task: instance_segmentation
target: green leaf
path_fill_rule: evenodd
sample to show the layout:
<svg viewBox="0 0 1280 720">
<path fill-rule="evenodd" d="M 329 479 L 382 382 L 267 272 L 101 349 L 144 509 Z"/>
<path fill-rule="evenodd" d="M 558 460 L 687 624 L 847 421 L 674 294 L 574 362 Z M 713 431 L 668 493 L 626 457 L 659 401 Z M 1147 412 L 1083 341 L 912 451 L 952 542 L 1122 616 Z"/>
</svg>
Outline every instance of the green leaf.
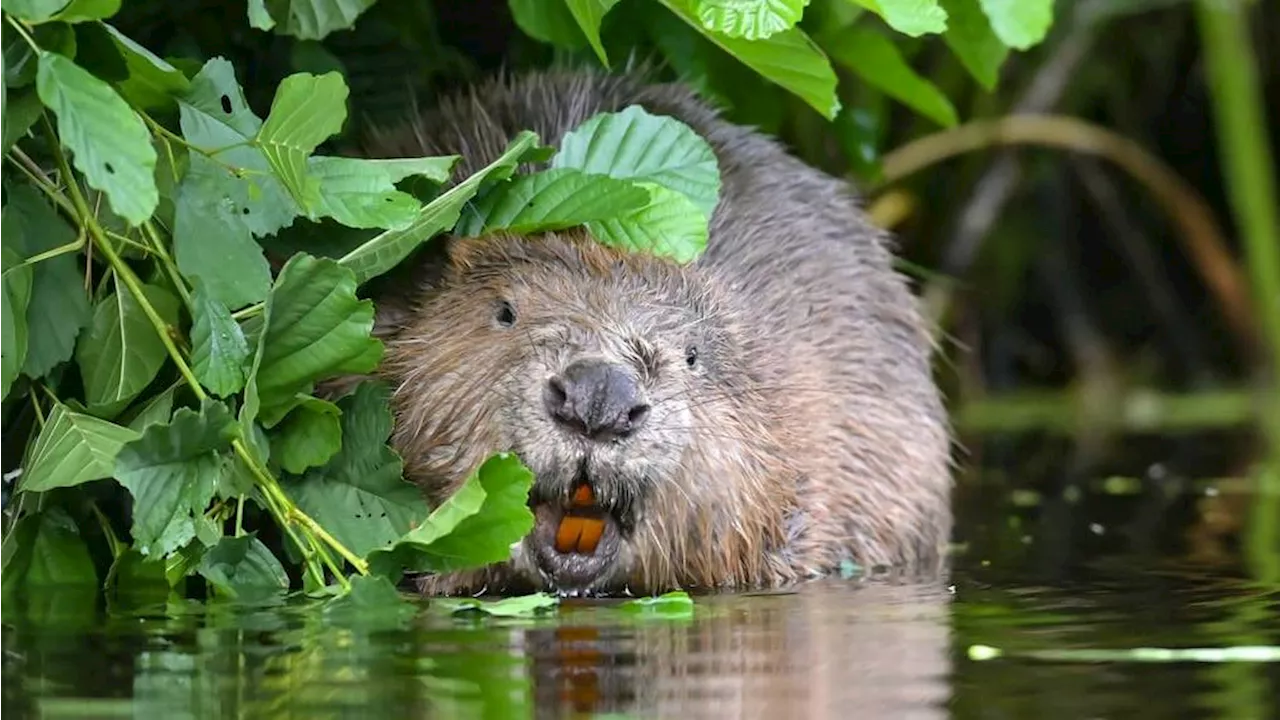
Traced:
<svg viewBox="0 0 1280 720">
<path fill-rule="evenodd" d="M 929 81 L 915 72 L 907 63 L 897 46 L 887 37 L 875 29 L 854 24 L 825 36 L 823 45 L 830 51 L 835 61 L 846 66 L 868 83 L 923 115 L 945 127 L 954 126 L 958 121 L 955 109 L 948 98 Z"/>
<path fill-rule="evenodd" d="M 115 475 L 118 482 L 129 490 L 134 499 L 132 532 L 137 549 L 145 556 L 169 555 L 195 537 L 195 516 L 204 512 L 214 495 L 215 485 L 229 458 L 220 453 L 228 448 L 236 429 L 228 408 L 220 402 L 208 400 L 203 403 L 199 412 L 186 408 L 179 409 L 168 424 L 150 425 L 139 438 L 125 445 L 117 457 Z"/>
<path fill-rule="evenodd" d="M 123 0 L 72 0 L 66 6 L 51 19 L 55 21 L 70 23 L 76 23 L 100 20 L 113 17 L 120 9 Z"/>
<path fill-rule="evenodd" d="M 270 266 L 260 246 L 254 241 L 250 226 L 242 219 L 248 206 L 239 206 L 230 194 L 244 184 L 210 159 L 198 154 L 191 154 L 189 168 L 177 191 L 173 234 L 175 259 L 180 270 L 187 278 L 204 283 L 210 299 L 230 308 L 238 308 L 264 300 L 271 285 Z"/>
<path fill-rule="evenodd" d="M 777 33 L 764 40 L 752 40 L 730 37 L 712 32 L 703 27 L 692 11 L 693 0 L 658 0 L 709 40 L 765 78 L 799 97 L 828 119 L 833 118 L 840 109 L 840 102 L 836 94 L 837 78 L 822 50 L 798 27 Z"/>
<path fill-rule="evenodd" d="M 4 5 L 5 12 L 30 23 L 40 23 L 48 20 L 70 4 L 70 0 L 8 0 Z"/>
<path fill-rule="evenodd" d="M 3 572 L 2 583 L 7 594 L 14 587 L 66 586 L 75 585 L 97 586 L 98 581 L 96 571 L 87 547 L 71 517 L 61 508 L 54 506 L 24 517 L 17 522 L 3 546 Z M 90 587 L 82 591 L 92 593 L 95 588 Z"/>
<path fill-rule="evenodd" d="M 514 454 L 500 453 L 489 458 L 458 490 L 419 525 L 408 532 L 390 548 L 375 551 L 368 556 L 372 568 L 388 572 L 405 567 L 415 571 L 444 572 L 479 567 L 509 559 L 512 544 L 520 541 L 533 528 L 533 517 L 527 506 L 533 475 Z"/>
<path fill-rule="evenodd" d="M 158 192 L 154 176 L 156 154 L 148 131 L 140 118 L 111 87 L 62 55 L 44 51 L 38 55 L 37 90 L 43 104 L 56 114 L 59 140 L 72 151 L 72 162 L 83 175 L 90 186 L 105 193 L 114 213 L 137 226 L 152 215 L 158 203 Z"/>
<path fill-rule="evenodd" d="M 27 331 L 27 349 L 21 372 L 32 378 L 39 378 L 72 356 L 77 338 L 92 316 L 92 309 L 83 285 L 83 274 L 71 252 L 40 260 L 28 268 L 31 274 L 31 292 L 25 315 Z M 2 230 L 5 241 L 14 245 L 23 257 L 30 258 L 55 249 L 73 245 L 77 239 L 76 234 L 36 189 L 25 184 L 7 186 L 8 200 L 3 212 Z"/>
<path fill-rule="evenodd" d="M 412 195 L 396 190 L 394 183 L 410 175 L 419 175 L 435 182 L 444 182 L 458 156 L 414 159 L 376 160 L 334 157 L 311 157 L 308 162 L 309 175 L 317 181 L 314 206 L 318 217 L 328 216 L 349 227 L 361 228 L 403 229 L 412 223 L 421 209 L 421 203 Z"/>
<path fill-rule="evenodd" d="M 546 593 L 535 593 L 527 595 L 510 597 L 497 600 L 482 600 L 475 598 L 436 598 L 431 601 L 431 607 L 436 607 L 451 613 L 462 613 L 470 611 L 477 611 L 487 615 L 498 617 L 533 617 L 559 605 L 559 597 Z"/>
<path fill-rule="evenodd" d="M 114 473 L 116 458 L 124 445 L 139 438 L 139 432 L 89 415 L 75 412 L 56 402 L 31 450 L 30 460 L 21 480 L 20 490 L 30 492 L 42 492 L 61 487 L 71 487 L 87 482 L 111 477 Z"/>
<path fill-rule="evenodd" d="M 246 535 L 239 537 L 222 537 L 203 557 L 197 570 L 213 587 L 219 595 L 230 598 L 248 599 L 280 594 L 288 590 L 289 578 L 280 562 L 256 536 Z"/>
<path fill-rule="evenodd" d="M 323 612 L 328 624 L 352 625 L 387 629 L 401 627 L 417 614 L 417 607 L 398 591 L 388 578 L 376 575 L 362 576 L 351 577 L 349 590 L 326 603 Z"/>
<path fill-rule="evenodd" d="M 271 16 L 277 24 L 277 32 L 305 40 L 317 40 L 325 38 L 332 32 L 351 28 L 362 13 L 374 4 L 377 0 L 265 0 Z"/>
<path fill-rule="evenodd" d="M 619 0 L 564 0 L 589 43 L 604 66 L 609 68 L 609 62 L 606 51 L 601 41 L 600 31 L 603 20 L 606 15 Z"/>
<path fill-rule="evenodd" d="M 3 121 L 3 139 L 1 152 L 6 153 L 21 139 L 25 136 L 41 115 L 43 107 L 36 92 L 29 90 L 24 90 L 16 93 L 9 89 L 5 102 Z"/>
<path fill-rule="evenodd" d="M 248 106 L 230 63 L 220 57 L 206 63 L 192 80 L 190 90 L 179 98 L 181 128 L 185 139 L 192 144 L 207 151 L 216 151 L 217 162 L 202 163 L 199 153 L 191 153 L 192 172 L 214 175 L 201 180 L 210 186 L 204 190 L 205 214 L 220 213 L 219 220 L 227 228 L 234 228 L 233 220 L 242 223 L 256 236 L 270 235 L 293 222 L 298 212 L 297 206 L 273 172 L 261 150 L 249 144 L 263 123 Z M 202 242 L 183 238 L 175 229 L 175 242 Z M 240 169 L 240 178 L 221 164 Z"/>
<path fill-rule="evenodd" d="M 164 391 L 148 400 L 137 412 L 127 426 L 139 434 L 149 426 L 156 423 L 167 424 L 171 418 L 174 402 L 174 396 L 177 389 L 182 386 L 180 381 Z"/>
<path fill-rule="evenodd" d="M 948 26 L 948 12 L 939 5 L 939 0 L 850 0 L 855 4 L 863 7 L 879 16 L 892 28 L 897 31 L 912 37 L 918 37 L 925 34 L 936 34 L 944 32 Z"/>
<path fill-rule="evenodd" d="M 551 168 L 576 168 L 588 173 L 657 184 L 686 195 L 709 220 L 717 204 L 720 187 L 720 177 L 717 159 L 710 145 L 686 124 L 672 117 L 652 115 L 639 106 L 630 106 L 618 112 L 596 114 L 565 135 L 551 164 Z"/>
<path fill-rule="evenodd" d="M 298 393 L 308 394 L 316 381 L 342 373 L 361 373 L 373 371 L 381 357 L 381 343 L 371 337 L 374 309 L 371 301 L 356 299 L 356 279 L 352 272 L 331 260 L 299 254 L 292 257 L 282 269 L 268 298 L 265 329 L 260 323 L 252 341 L 260 344 L 254 388 L 263 407 L 286 404 Z"/>
<path fill-rule="evenodd" d="M 645 206 L 649 198 L 645 189 L 628 182 L 614 179 L 601 175 L 589 175 L 573 168 L 560 168 L 517 177 L 492 189 L 477 201 L 454 230 L 458 236 L 478 236 L 501 230 L 522 234 L 529 234 L 557 230 L 630 213 Z"/>
<path fill-rule="evenodd" d="M 645 614 L 655 614 L 667 617 L 687 617 L 692 616 L 694 609 L 694 603 L 686 591 L 672 591 L 661 595 L 634 599 L 621 603 L 620 608 L 629 612 Z"/>
<path fill-rule="evenodd" d="M 268 31 L 275 27 L 276 23 L 270 14 L 266 4 L 266 0 L 248 0 L 247 14 L 250 26 L 263 31 Z"/>
<path fill-rule="evenodd" d="M 749 40 L 764 39 L 794 27 L 801 19 L 808 0 L 694 0 L 693 4 L 699 21 L 704 29 L 732 38 L 741 38 Z"/>
<path fill-rule="evenodd" d="M 0 309 L 3 325 L 2 337 L 0 341 L 0 384 L 2 388 L 2 395 L 6 397 L 13 381 L 17 378 L 26 359 L 28 342 L 28 330 L 26 316 L 32 292 L 32 269 L 22 265 L 23 260 L 10 245 L 5 244 L 0 249 L 3 271 L 3 305 Z"/>
<path fill-rule="evenodd" d="M 299 506 L 357 555 L 364 556 L 395 541 L 427 517 L 429 510 L 421 490 L 403 479 L 401 460 L 386 442 L 392 431 L 393 421 L 388 404 L 389 392 L 381 383 L 364 382 L 354 392 L 338 402 L 341 413 L 341 450 L 322 467 L 308 472 L 301 478 L 283 483 L 286 490 Z"/>
<path fill-rule="evenodd" d="M 650 193 L 650 200 L 644 207 L 620 217 L 587 223 L 590 232 L 602 244 L 632 252 L 639 252 L 669 258 L 679 263 L 690 263 L 705 251 L 709 236 L 708 220 L 687 196 L 651 182 L 639 185 Z"/>
<path fill-rule="evenodd" d="M 994 32 L 979 4 L 979 0 L 941 0 L 942 5 L 950 15 L 949 26 L 943 38 L 947 45 L 973 77 L 987 90 L 995 90 L 1000 68 L 1008 55 L 1008 48 Z"/>
<path fill-rule="evenodd" d="M 310 213 L 316 204 L 317 180 L 308 173 L 307 159 L 319 144 L 340 131 L 346 118 L 347 87 L 340 73 L 330 72 L 318 76 L 307 73 L 289 75 L 278 86 L 267 120 L 260 129 L 255 140 L 275 172 L 298 205 Z"/>
<path fill-rule="evenodd" d="M 1006 45 L 1019 50 L 1026 50 L 1044 40 L 1053 19 L 1053 0 L 979 0 L 984 11 L 989 19 L 994 32 Z"/>
<path fill-rule="evenodd" d="M 196 281 L 193 286 L 192 303 L 191 357 L 192 367 L 198 381 L 214 395 L 226 397 L 238 392 L 244 385 L 244 364 L 249 356 L 249 346 L 241 328 L 224 305 L 209 295 L 202 283 Z"/>
<path fill-rule="evenodd" d="M 127 288 L 119 288 L 96 306 L 88 332 L 77 345 L 76 356 L 85 388 L 85 398 L 90 408 L 121 407 L 140 393 L 155 377 L 167 359 L 167 352 L 159 336 L 141 307 Z M 179 301 L 165 289 L 156 286 L 142 285 L 144 296 L 168 325 L 177 325 Z"/>
<path fill-rule="evenodd" d="M 112 26 L 103 24 L 125 62 L 128 74 L 126 79 L 118 83 L 119 91 L 136 105 L 144 109 L 166 107 L 175 102 L 176 97 L 188 91 L 191 83 L 182 72 L 131 39 Z"/>
<path fill-rule="evenodd" d="M 378 235 L 342 257 L 338 262 L 354 272 L 357 284 L 361 284 L 392 269 L 423 242 L 453 227 L 458 221 L 461 210 L 486 180 L 498 177 L 509 177 L 526 154 L 537 147 L 538 135 L 524 130 L 514 138 L 503 153 L 495 161 L 443 193 L 425 206 L 411 225 L 403 229 L 387 231 Z"/>
<path fill-rule="evenodd" d="M 272 457 L 277 459 L 281 467 L 289 473 L 301 474 L 309 468 L 324 465 L 342 448 L 342 436 L 341 409 L 333 403 L 313 397 L 308 397 L 289 412 L 277 427 L 271 438 Z"/>
<path fill-rule="evenodd" d="M 508 5 L 513 19 L 522 32 L 537 40 L 565 49 L 577 49 L 587 44 L 587 40 L 575 17 L 564 0 L 508 0 Z"/>
</svg>

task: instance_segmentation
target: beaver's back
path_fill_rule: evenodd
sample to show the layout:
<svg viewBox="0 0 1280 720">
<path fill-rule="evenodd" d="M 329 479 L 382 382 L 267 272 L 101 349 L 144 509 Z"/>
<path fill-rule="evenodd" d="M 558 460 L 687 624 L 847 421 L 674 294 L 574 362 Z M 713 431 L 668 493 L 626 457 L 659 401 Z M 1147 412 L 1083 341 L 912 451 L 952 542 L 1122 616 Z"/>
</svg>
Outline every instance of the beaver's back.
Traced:
<svg viewBox="0 0 1280 720">
<path fill-rule="evenodd" d="M 804 508 L 791 518 L 793 543 L 788 553 L 815 569 L 845 559 L 849 551 L 862 563 L 899 562 L 934 556 L 949 535 L 949 444 L 944 412 L 930 373 L 928 339 L 911 292 L 892 266 L 886 235 L 871 225 L 845 184 L 791 157 L 778 143 L 754 131 L 726 122 L 682 85 L 646 85 L 639 78 L 579 72 L 533 74 L 491 81 L 422 115 L 411 129 L 376 137 L 370 153 L 385 157 L 459 153 L 459 178 L 474 172 L 498 157 L 519 130 L 534 130 L 546 144 L 557 145 L 563 135 L 596 113 L 638 104 L 651 113 L 679 118 L 709 142 L 718 157 L 722 184 L 707 250 L 697 265 L 725 286 L 751 327 L 752 372 L 777 415 L 778 434 L 791 453 Z"/>
</svg>

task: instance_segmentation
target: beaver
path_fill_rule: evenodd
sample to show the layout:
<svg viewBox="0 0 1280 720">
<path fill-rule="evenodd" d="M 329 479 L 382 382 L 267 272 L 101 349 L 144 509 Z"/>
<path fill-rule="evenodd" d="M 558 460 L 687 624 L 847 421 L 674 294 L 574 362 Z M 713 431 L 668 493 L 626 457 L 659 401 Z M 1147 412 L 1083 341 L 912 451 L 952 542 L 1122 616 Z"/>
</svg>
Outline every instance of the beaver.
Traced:
<svg viewBox="0 0 1280 720">
<path fill-rule="evenodd" d="M 375 331 L 387 348 L 378 374 L 390 383 L 395 422 L 391 443 L 404 460 L 405 475 L 437 503 L 445 499 L 494 451 L 513 451 L 536 475 L 529 502 L 536 524 L 504 563 L 417 579 L 424 594 L 509 593 L 545 590 L 568 594 L 654 593 L 674 589 L 776 587 L 848 566 L 913 566 L 940 561 L 952 527 L 950 429 L 929 360 L 933 347 L 914 294 L 892 265 L 891 238 L 870 223 L 848 184 L 805 164 L 769 136 L 730 122 L 683 83 L 650 82 L 639 72 L 546 70 L 494 76 L 444 98 L 399 127 L 372 131 L 362 151 L 368 158 L 460 154 L 457 172 L 471 174 L 498 157 L 518 131 L 533 129 L 548 146 L 593 115 L 633 106 L 684 122 L 712 146 L 722 178 L 705 253 L 691 264 L 602 246 L 584 228 L 519 236 L 498 232 L 475 239 L 445 235 L 399 269 L 399 279 L 375 290 Z M 587 515 L 601 524 L 598 541 L 581 530 Z"/>
</svg>

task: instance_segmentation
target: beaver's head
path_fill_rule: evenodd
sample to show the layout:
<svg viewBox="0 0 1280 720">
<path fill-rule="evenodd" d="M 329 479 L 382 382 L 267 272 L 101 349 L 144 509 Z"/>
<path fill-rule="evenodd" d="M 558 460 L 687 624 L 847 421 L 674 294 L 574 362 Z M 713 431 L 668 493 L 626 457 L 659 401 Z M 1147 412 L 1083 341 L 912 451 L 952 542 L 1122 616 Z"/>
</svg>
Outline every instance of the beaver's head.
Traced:
<svg viewBox="0 0 1280 720">
<path fill-rule="evenodd" d="M 509 590 L 530 586 L 567 592 L 656 591 L 670 587 L 752 581 L 782 540 L 781 515 L 793 501 L 773 466 L 773 423 L 753 366 L 748 308 L 727 308 L 715 283 L 699 271 L 650 256 L 609 250 L 578 231 L 524 238 L 501 236 L 452 241 L 418 298 L 389 339 L 385 372 L 395 382 L 396 442 L 410 478 L 424 486 L 435 501 L 445 499 L 491 452 L 513 450 L 537 476 L 529 501 L 537 523 L 505 565 L 436 579 L 430 587 L 442 591 Z"/>
</svg>

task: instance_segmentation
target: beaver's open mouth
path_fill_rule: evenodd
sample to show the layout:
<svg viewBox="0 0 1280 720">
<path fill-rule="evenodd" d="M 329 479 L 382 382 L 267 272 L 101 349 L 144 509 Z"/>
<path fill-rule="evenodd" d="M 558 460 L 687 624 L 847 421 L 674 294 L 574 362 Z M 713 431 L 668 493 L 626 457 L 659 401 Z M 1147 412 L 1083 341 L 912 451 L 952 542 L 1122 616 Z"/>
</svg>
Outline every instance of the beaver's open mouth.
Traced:
<svg viewBox="0 0 1280 720">
<path fill-rule="evenodd" d="M 620 524 L 613 510 L 598 503 L 594 491 L 586 476 L 579 476 L 568 503 L 552 500 L 538 502 L 533 505 L 535 524 L 531 539 L 536 560 L 540 569 L 560 591 L 574 592 L 591 590 L 607 573 L 617 556 L 620 543 Z"/>
</svg>

